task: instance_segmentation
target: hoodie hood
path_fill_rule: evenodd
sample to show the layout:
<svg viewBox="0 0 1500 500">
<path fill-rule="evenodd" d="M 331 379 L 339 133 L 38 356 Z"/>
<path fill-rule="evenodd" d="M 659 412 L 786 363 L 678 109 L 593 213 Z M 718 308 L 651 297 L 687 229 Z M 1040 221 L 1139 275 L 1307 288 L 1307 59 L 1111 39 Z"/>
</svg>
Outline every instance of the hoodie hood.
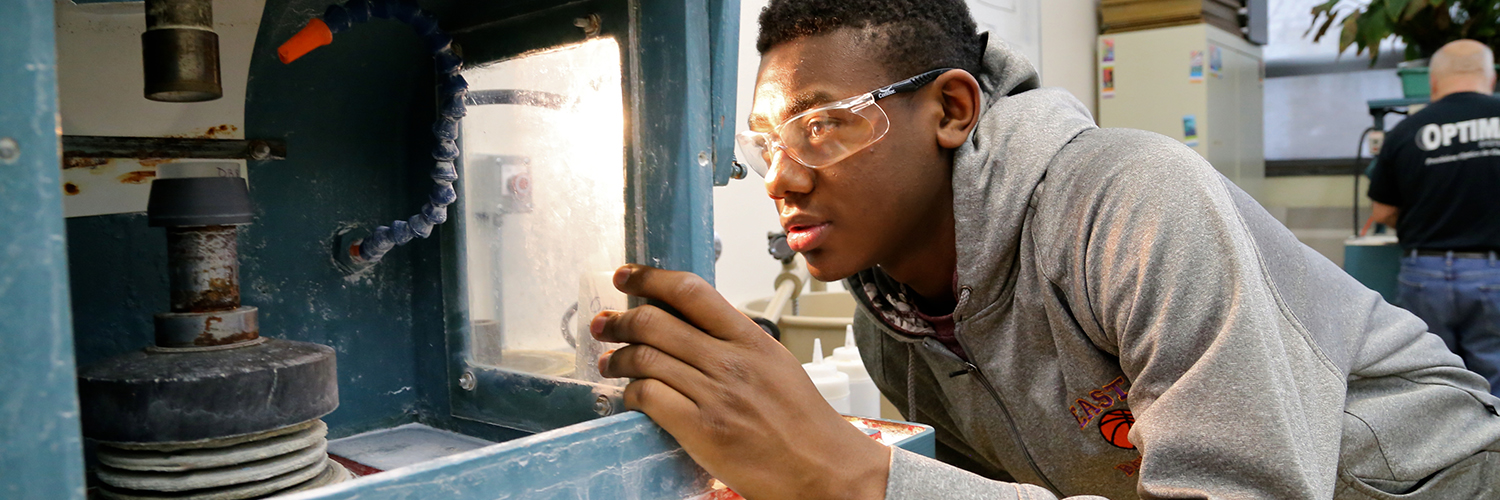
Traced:
<svg viewBox="0 0 1500 500">
<path fill-rule="evenodd" d="M 1038 73 L 1025 57 L 1001 40 L 986 33 L 986 48 L 978 80 L 983 94 L 981 116 L 968 141 L 955 151 L 952 174 L 957 248 L 983 250 L 958 252 L 956 286 L 958 294 L 957 318 L 969 317 L 984 305 L 994 303 L 1012 288 L 1008 286 L 993 286 L 1010 282 L 1030 198 L 1040 185 L 1053 158 L 1080 133 L 1096 127 L 1087 109 L 1066 90 L 1040 87 Z M 917 315 L 908 297 L 915 293 L 887 276 L 879 267 L 860 272 L 849 279 L 850 289 L 887 323 L 908 334 L 929 334 L 933 329 Z"/>
</svg>

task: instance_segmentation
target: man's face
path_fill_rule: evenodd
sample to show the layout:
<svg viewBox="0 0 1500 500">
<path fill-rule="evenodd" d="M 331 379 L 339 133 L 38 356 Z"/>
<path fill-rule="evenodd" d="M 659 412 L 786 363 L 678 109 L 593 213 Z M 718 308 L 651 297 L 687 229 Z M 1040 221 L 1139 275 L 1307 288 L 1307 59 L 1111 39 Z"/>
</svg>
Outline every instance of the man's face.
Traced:
<svg viewBox="0 0 1500 500">
<path fill-rule="evenodd" d="M 812 274 L 822 281 L 838 280 L 878 264 L 895 266 L 916 248 L 942 231 L 951 231 L 951 154 L 940 147 L 935 136 L 943 114 L 939 92 L 931 85 L 912 93 L 899 94 L 877 101 L 889 118 L 890 130 L 883 139 L 832 165 L 812 169 L 778 152 L 766 177 L 766 190 L 776 203 L 790 246 L 805 256 Z M 892 75 L 869 49 L 869 42 L 850 28 L 826 34 L 802 38 L 776 45 L 762 56 L 750 121 L 752 131 L 768 132 L 792 115 L 820 105 L 858 95 L 915 75 Z"/>
</svg>

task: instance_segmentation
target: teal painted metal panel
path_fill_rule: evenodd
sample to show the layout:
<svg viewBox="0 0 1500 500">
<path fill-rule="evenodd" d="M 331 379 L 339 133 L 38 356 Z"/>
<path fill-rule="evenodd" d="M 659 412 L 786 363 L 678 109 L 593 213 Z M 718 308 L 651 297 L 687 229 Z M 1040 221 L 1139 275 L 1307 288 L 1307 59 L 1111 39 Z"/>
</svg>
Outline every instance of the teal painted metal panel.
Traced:
<svg viewBox="0 0 1500 500">
<path fill-rule="evenodd" d="M 163 229 L 148 227 L 145 213 L 70 218 L 66 220 L 69 260 L 70 289 L 74 326 L 74 350 L 78 367 L 84 367 L 124 353 L 140 349 L 154 342 L 153 313 L 169 310 L 169 289 L 166 265 L 166 241 Z"/>
<path fill-rule="evenodd" d="M 554 499 L 558 500 L 611 499 L 667 500 L 692 498 L 710 491 L 710 476 L 695 463 L 671 436 L 639 412 L 629 412 L 359 479 L 320 490 L 283 498 L 290 500 L 323 500 L 346 499 L 375 500 L 455 499 Z M 935 431 L 929 426 L 919 425 L 923 431 L 894 445 L 932 458 L 935 446 Z"/>
<path fill-rule="evenodd" d="M 1363 244 L 1353 244 L 1346 240 L 1344 267 L 1347 273 L 1365 286 L 1380 293 L 1387 302 L 1396 303 L 1398 288 L 1398 277 L 1400 270 L 1400 261 L 1403 255 L 1401 247 L 1394 242 L 1386 244 L 1373 244 L 1356 239 L 1351 241 Z"/>
<path fill-rule="evenodd" d="M 432 135 L 430 129 L 435 112 L 432 62 L 418 35 L 398 20 L 377 20 L 340 34 L 336 41 L 286 66 L 279 61 L 274 50 L 334 1 L 326 0 L 267 0 L 251 60 L 244 119 L 247 137 L 284 138 L 288 144 L 287 160 L 250 163 L 250 188 L 257 219 L 240 234 L 243 303 L 259 307 L 263 335 L 320 343 L 334 347 L 338 357 L 340 408 L 326 418 L 333 435 L 345 435 L 417 420 L 435 424 L 447 416 L 443 316 L 438 238 L 414 241 L 388 254 L 379 264 L 354 277 L 346 277 L 330 259 L 337 230 L 372 227 L 406 217 L 424 202 L 430 189 Z"/>
<path fill-rule="evenodd" d="M 710 99 L 713 89 L 711 39 L 707 0 L 650 0 L 639 3 L 633 16 L 639 26 L 636 68 L 640 87 L 632 121 L 642 141 L 635 163 L 640 168 L 636 188 L 644 208 L 644 257 L 639 262 L 661 268 L 693 272 L 713 283 L 712 212 L 714 108 Z"/>
<path fill-rule="evenodd" d="M 737 75 L 740 28 L 740 0 L 708 0 L 707 5 L 710 22 L 710 39 L 712 55 L 712 107 L 714 186 L 723 186 L 729 182 L 734 154 L 734 136 L 736 129 Z"/>
<path fill-rule="evenodd" d="M 430 499 L 631 499 L 654 500 L 686 498 L 708 491 L 710 479 L 672 438 L 641 413 L 630 412 L 359 479 L 320 490 L 283 498 L 288 500 L 341 499 L 379 500 Z"/>
<path fill-rule="evenodd" d="M 76 390 L 60 183 L 53 3 L 30 0 L 0 0 L 0 18 L 6 23 L 0 35 L 0 129 L 0 239 L 0 444 L 0 498 L 84 499 L 83 457 Z"/>
</svg>

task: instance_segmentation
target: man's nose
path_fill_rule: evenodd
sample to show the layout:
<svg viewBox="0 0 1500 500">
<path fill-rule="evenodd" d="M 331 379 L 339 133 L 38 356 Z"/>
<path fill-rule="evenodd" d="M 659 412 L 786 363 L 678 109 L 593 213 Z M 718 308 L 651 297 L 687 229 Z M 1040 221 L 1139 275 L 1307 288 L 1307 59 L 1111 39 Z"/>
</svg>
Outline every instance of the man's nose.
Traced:
<svg viewBox="0 0 1500 500">
<path fill-rule="evenodd" d="M 805 194 L 811 192 L 815 185 L 814 179 L 815 175 L 812 169 L 790 157 L 784 150 L 778 148 L 774 152 L 768 167 L 765 184 L 768 195 L 774 199 L 782 199 L 794 194 Z"/>
</svg>

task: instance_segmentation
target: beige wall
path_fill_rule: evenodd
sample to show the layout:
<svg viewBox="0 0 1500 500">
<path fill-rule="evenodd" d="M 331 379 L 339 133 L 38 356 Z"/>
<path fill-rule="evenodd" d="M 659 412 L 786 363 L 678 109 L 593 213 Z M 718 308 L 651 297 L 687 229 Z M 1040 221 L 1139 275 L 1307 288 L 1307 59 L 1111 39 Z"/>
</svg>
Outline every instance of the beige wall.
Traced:
<svg viewBox="0 0 1500 500">
<path fill-rule="evenodd" d="M 724 244 L 723 254 L 716 268 L 717 286 L 720 292 L 735 305 L 772 294 L 774 277 L 780 272 L 780 264 L 769 257 L 766 251 L 766 232 L 780 232 L 774 206 L 766 196 L 760 178 L 751 173 L 749 177 L 715 189 L 715 227 Z M 1094 51 L 1097 21 L 1097 0 L 1034 0 L 1040 7 L 1040 63 L 1043 85 L 1067 88 L 1091 109 L 1095 109 L 1094 86 Z M 759 57 L 753 46 L 758 30 L 757 16 L 767 0 L 741 0 L 741 34 L 736 125 L 743 127 L 751 102 L 749 89 L 753 87 Z"/>
<path fill-rule="evenodd" d="M 1082 101 L 1088 109 L 1097 114 L 1095 85 L 1096 85 L 1095 53 L 1098 24 L 1097 9 L 1098 0 L 1045 0 L 1041 2 L 1041 51 L 1042 85 L 1065 88 Z"/>
<path fill-rule="evenodd" d="M 1353 179 L 1352 175 L 1271 177 L 1264 182 L 1261 200 L 1269 212 L 1288 227 L 1299 240 L 1316 250 L 1339 266 L 1343 264 L 1344 240 L 1353 233 Z M 1364 179 L 1360 186 L 1361 226 L 1370 216 L 1370 200 L 1363 194 L 1368 188 L 1368 180 Z"/>
</svg>

